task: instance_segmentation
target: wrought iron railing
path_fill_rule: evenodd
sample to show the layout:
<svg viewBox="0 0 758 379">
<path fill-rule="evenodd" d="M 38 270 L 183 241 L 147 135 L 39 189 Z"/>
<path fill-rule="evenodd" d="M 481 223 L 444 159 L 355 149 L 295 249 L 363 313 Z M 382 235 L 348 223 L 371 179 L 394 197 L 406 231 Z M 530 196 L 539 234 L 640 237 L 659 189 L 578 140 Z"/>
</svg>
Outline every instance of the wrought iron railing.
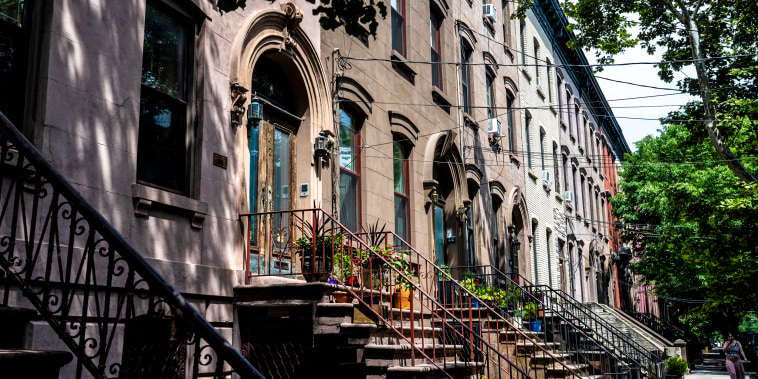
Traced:
<svg viewBox="0 0 758 379">
<path fill-rule="evenodd" d="M 505 314 L 480 298 L 393 233 L 374 232 L 353 234 L 320 208 L 291 211 L 270 212 L 242 215 L 249 232 L 246 266 L 249 278 L 268 275 L 320 281 L 333 280 L 389 327 L 411 350 L 411 365 L 426 363 L 436 367 L 453 378 L 452 370 L 468 369 L 490 378 L 549 377 L 551 372 L 561 371 L 564 377 L 582 377 L 587 374 L 568 365 L 553 355 L 548 346 L 537 341 L 507 320 Z M 408 296 L 408 310 L 401 310 L 396 301 L 403 296 Z M 532 365 L 535 355 L 540 355 L 548 364 Z M 402 295 L 402 288 L 409 288 L 409 295 Z"/>
<path fill-rule="evenodd" d="M 209 322 L 142 257 L 77 191 L 0 112 L 0 306 L 34 307 L 76 357 L 75 378 L 85 376 L 84 369 L 94 378 L 143 377 L 231 377 L 234 372 L 243 378 L 264 378 L 261 374 L 230 345 Z"/>
<path fill-rule="evenodd" d="M 590 309 L 561 290 L 555 290 L 548 286 L 542 285 L 534 285 L 521 275 L 503 273 L 491 266 L 478 266 L 483 275 L 490 275 L 500 281 L 517 283 L 529 293 L 542 293 L 545 299 L 544 303 L 551 311 L 557 314 L 563 313 L 578 326 L 586 330 L 591 330 L 593 339 L 617 356 L 621 357 L 621 363 L 629 365 L 631 377 L 662 378 L 665 374 L 665 362 L 662 357 L 646 349 L 631 337 L 627 335 L 595 313 Z"/>
<path fill-rule="evenodd" d="M 525 314 L 537 312 L 531 315 L 532 327 L 537 324 L 542 331 L 544 340 L 554 345 L 557 354 L 564 355 L 576 365 L 585 366 L 594 374 L 609 378 L 626 378 L 632 374 L 631 367 L 615 348 L 606 346 L 595 338 L 594 331 L 576 322 L 579 317 L 559 303 L 553 302 L 550 296 L 535 287 L 526 279 L 515 273 L 504 273 L 489 265 L 479 266 L 459 266 L 450 269 L 454 276 L 461 278 L 474 279 L 482 292 L 493 294 L 502 293 L 508 297 L 506 301 L 509 314 Z"/>
<path fill-rule="evenodd" d="M 672 342 L 678 339 L 684 338 L 684 331 L 669 323 L 662 320 L 654 315 L 649 315 L 644 313 L 632 311 L 625 312 L 641 323 L 662 336 Z"/>
</svg>

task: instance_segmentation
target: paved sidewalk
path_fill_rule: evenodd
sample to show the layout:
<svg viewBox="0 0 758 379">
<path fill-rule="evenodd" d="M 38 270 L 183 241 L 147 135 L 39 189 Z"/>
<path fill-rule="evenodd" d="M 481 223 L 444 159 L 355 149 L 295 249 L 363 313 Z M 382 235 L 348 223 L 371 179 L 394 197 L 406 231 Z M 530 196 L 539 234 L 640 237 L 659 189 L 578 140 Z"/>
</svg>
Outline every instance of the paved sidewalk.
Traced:
<svg viewBox="0 0 758 379">
<path fill-rule="evenodd" d="M 729 374 L 726 372 L 718 372 L 698 371 L 693 372 L 693 373 L 685 375 L 685 379 L 700 379 L 721 378 L 729 378 Z M 756 372 L 746 372 L 746 378 L 752 379 L 756 379 Z"/>
</svg>

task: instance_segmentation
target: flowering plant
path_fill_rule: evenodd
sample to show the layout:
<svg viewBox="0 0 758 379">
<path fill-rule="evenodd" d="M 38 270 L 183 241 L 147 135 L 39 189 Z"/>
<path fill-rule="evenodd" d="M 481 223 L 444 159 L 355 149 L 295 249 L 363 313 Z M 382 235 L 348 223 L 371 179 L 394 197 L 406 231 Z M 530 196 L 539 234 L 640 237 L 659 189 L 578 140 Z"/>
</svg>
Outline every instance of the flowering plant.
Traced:
<svg viewBox="0 0 758 379">
<path fill-rule="evenodd" d="M 372 246 L 371 249 L 375 254 L 367 254 L 365 258 L 364 263 L 368 264 L 370 261 L 371 265 L 381 262 L 385 270 L 390 270 L 389 265 L 410 279 L 414 274 L 409 259 L 404 252 L 398 251 L 388 244 L 383 248 L 376 246 Z M 403 288 L 407 290 L 411 284 L 400 275 L 397 275 L 397 282 L 403 285 Z M 384 258 L 387 263 L 383 262 L 379 257 Z"/>
</svg>

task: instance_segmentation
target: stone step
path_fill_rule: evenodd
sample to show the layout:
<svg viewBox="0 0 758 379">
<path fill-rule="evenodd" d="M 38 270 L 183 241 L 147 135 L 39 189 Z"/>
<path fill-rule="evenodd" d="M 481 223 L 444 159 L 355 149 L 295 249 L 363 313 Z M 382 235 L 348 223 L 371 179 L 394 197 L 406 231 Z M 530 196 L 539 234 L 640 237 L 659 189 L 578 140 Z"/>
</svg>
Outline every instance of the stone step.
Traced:
<svg viewBox="0 0 758 379">
<path fill-rule="evenodd" d="M 404 343 L 395 345 L 371 344 L 365 345 L 363 358 L 367 367 L 413 366 L 411 357 L 413 349 L 411 345 Z M 428 356 L 441 362 L 445 360 L 451 361 L 457 359 L 456 355 L 461 354 L 464 350 L 464 346 L 460 345 L 444 345 L 438 344 L 434 346 L 430 345 L 423 346 L 416 345 L 417 348 L 422 351 Z M 423 363 L 425 357 L 417 352 L 415 355 L 416 364 Z"/>
<path fill-rule="evenodd" d="M 581 373 L 585 373 L 589 365 L 585 364 L 567 364 L 563 365 L 554 363 L 552 365 L 544 367 L 545 372 L 548 377 L 565 377 L 565 375 L 571 375 L 572 372 Z"/>
<path fill-rule="evenodd" d="M 74 356 L 69 352 L 57 351 L 17 350 L 0 350 L 0 367 L 2 367 L 2 377 L 10 379 L 32 378 L 39 379 L 58 379 L 60 368 L 72 360 Z"/>
<path fill-rule="evenodd" d="M 38 314 L 35 310 L 23 308 L 0 306 L 0 325 L 3 325 L 0 329 L 0 349 L 22 349 L 24 346 L 24 340 L 26 328 L 26 324 Z"/>
<path fill-rule="evenodd" d="M 448 374 L 456 378 L 480 378 L 476 374 L 483 365 L 483 362 L 447 362 L 443 363 L 438 363 L 437 366 L 428 363 L 422 364 L 418 364 L 414 366 L 393 366 L 386 369 L 386 379 L 402 379 L 406 378 L 421 379 L 427 379 L 448 378 Z"/>
</svg>

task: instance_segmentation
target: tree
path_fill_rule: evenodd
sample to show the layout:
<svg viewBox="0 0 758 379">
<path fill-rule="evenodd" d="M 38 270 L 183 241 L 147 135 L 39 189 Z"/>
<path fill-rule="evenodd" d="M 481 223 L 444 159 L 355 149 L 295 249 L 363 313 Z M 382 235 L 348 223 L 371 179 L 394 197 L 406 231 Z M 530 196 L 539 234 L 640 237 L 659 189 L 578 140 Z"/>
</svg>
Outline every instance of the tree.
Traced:
<svg viewBox="0 0 758 379">
<path fill-rule="evenodd" d="M 622 239 L 631 243 L 638 260 L 631 265 L 631 271 L 642 276 L 644 282 L 653 284 L 657 295 L 670 300 L 675 314 L 700 327 L 703 333 L 714 330 L 736 329 L 739 318 L 747 311 L 756 309 L 758 301 L 754 284 L 758 273 L 758 267 L 754 263 L 758 257 L 758 249 L 752 236 L 758 235 L 758 184 L 741 182 L 728 167 L 719 161 L 716 152 L 705 134 L 695 134 L 682 124 L 671 124 L 664 126 L 659 137 L 647 137 L 638 143 L 636 152 L 628 156 L 619 175 L 621 192 L 612 199 L 613 209 L 623 224 Z M 740 135 L 753 123 L 736 122 L 735 134 Z M 690 300 L 705 300 L 705 303 Z M 686 110 L 680 117 L 687 116 Z"/>
<path fill-rule="evenodd" d="M 320 26 L 326 30 L 333 30 L 344 26 L 346 33 L 358 37 L 365 37 L 369 35 L 376 37 L 376 30 L 378 26 L 377 13 L 384 19 L 387 13 L 386 7 L 382 1 L 369 0 L 367 5 L 363 0 L 320 0 L 320 5 L 313 12 L 314 16 L 320 15 Z M 247 0 L 218 0 L 217 5 L 221 12 L 230 12 L 246 6 Z M 316 0 L 305 0 L 314 4 Z"/>
<path fill-rule="evenodd" d="M 570 0 L 562 4 L 566 14 L 573 22 L 568 29 L 577 33 L 571 47 L 588 47 L 595 48 L 601 63 L 613 62 L 613 56 L 639 44 L 652 54 L 658 48 L 663 48 L 664 63 L 658 65 L 660 78 L 671 83 L 673 79 L 673 70 L 680 70 L 687 65 L 693 65 L 697 74 L 696 80 L 681 80 L 678 84 L 683 91 L 700 96 L 703 121 L 695 123 L 703 125 L 709 139 L 718 155 L 738 178 L 746 182 L 756 183 L 755 169 L 746 168 L 727 143 L 735 136 L 716 122 L 719 113 L 730 106 L 729 101 L 756 99 L 758 83 L 755 79 L 758 65 L 755 52 L 758 47 L 758 4 L 753 0 Z"/>
</svg>

